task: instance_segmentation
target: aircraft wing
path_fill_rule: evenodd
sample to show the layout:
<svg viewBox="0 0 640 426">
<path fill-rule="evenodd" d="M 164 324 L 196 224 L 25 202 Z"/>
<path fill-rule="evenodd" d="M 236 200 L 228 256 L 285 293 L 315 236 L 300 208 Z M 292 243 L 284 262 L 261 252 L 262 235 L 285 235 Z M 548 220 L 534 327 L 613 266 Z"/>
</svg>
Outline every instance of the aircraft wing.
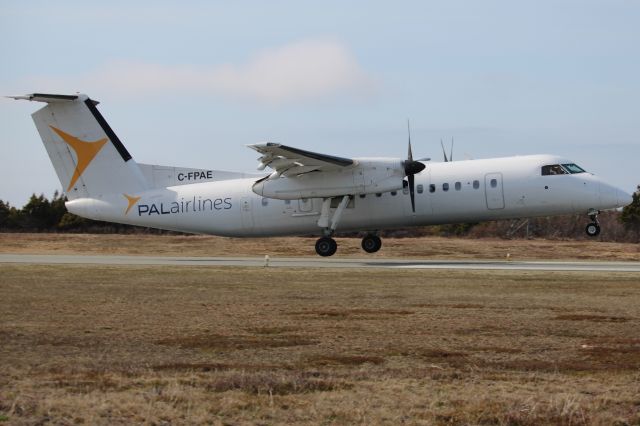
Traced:
<svg viewBox="0 0 640 426">
<path fill-rule="evenodd" d="M 259 170 L 263 170 L 266 167 L 273 169 L 278 176 L 295 176 L 315 171 L 334 171 L 354 164 L 354 160 L 345 158 L 312 152 L 280 144 L 270 143 L 248 145 L 248 146 L 263 155 L 259 158 Z"/>
</svg>

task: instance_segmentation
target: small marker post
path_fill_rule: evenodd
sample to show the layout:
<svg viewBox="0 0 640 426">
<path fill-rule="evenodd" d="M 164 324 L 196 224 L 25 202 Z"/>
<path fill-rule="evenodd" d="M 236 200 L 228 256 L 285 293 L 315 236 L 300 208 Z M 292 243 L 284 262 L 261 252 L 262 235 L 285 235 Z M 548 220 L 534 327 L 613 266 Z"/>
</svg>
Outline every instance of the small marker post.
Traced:
<svg viewBox="0 0 640 426">
<path fill-rule="evenodd" d="M 269 261 L 270 259 L 268 253 L 266 256 L 265 254 L 264 261 L 264 267 L 268 267 L 269 265 Z"/>
</svg>

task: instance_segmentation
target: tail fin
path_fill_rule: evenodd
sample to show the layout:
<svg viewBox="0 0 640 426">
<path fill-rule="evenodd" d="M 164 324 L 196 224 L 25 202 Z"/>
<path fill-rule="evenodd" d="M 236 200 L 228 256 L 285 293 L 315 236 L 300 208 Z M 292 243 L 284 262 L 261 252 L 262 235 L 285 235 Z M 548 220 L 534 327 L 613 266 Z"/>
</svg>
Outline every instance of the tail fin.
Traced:
<svg viewBox="0 0 640 426">
<path fill-rule="evenodd" d="M 140 169 L 122 143 L 97 109 L 98 102 L 92 100 L 86 95 L 66 95 L 32 94 L 12 98 L 46 102 L 46 106 L 32 114 L 33 119 L 60 181 L 69 199 L 84 198 L 100 198 L 103 194 L 120 193 L 135 193 L 147 189 L 148 185 Z"/>
</svg>

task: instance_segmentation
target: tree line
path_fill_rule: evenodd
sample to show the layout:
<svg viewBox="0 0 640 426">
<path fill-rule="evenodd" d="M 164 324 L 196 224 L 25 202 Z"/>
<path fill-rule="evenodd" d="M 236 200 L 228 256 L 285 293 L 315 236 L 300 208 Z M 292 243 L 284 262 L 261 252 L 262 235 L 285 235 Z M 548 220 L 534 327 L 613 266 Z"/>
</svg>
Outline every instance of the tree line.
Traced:
<svg viewBox="0 0 640 426">
<path fill-rule="evenodd" d="M 50 200 L 41 193 L 38 197 L 34 193 L 22 208 L 17 208 L 0 199 L 0 232 L 60 232 L 93 233 L 177 233 L 170 231 L 164 231 L 150 228 L 85 219 L 68 212 L 65 206 L 66 196 L 56 191 Z M 570 215 L 566 216 L 543 217 L 524 220 L 456 224 L 386 231 L 384 236 L 410 237 L 431 235 L 448 236 L 458 236 L 475 238 L 488 237 L 523 238 L 576 239 L 588 239 L 583 229 L 588 221 L 585 215 Z M 621 211 L 603 212 L 599 217 L 603 231 L 599 239 L 607 241 L 640 242 L 640 185 L 633 195 L 633 202 Z"/>
</svg>

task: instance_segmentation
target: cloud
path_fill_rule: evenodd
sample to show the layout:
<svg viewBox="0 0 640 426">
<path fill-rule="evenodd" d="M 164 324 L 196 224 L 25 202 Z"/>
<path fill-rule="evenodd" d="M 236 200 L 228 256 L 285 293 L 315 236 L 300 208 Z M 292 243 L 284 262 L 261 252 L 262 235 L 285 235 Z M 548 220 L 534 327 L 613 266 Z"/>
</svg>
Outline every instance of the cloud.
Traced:
<svg viewBox="0 0 640 426">
<path fill-rule="evenodd" d="M 368 98 L 375 90 L 375 80 L 363 70 L 352 53 L 337 40 L 313 39 L 300 41 L 276 48 L 263 50 L 252 56 L 244 64 L 222 64 L 210 66 L 192 65 L 169 65 L 132 61 L 111 61 L 91 72 L 62 79 L 33 78 L 30 84 L 49 89 L 115 93 L 121 96 L 160 95 L 170 92 L 192 95 L 206 95 L 276 104 L 321 100 L 342 97 Z"/>
</svg>

